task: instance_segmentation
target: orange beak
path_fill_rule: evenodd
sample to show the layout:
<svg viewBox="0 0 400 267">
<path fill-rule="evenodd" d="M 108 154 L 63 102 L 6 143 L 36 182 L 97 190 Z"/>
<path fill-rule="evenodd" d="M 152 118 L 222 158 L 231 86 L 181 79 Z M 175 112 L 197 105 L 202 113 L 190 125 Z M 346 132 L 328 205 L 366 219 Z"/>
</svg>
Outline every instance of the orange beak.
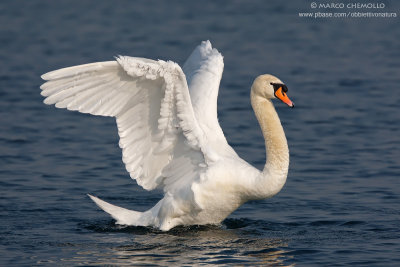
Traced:
<svg viewBox="0 0 400 267">
<path fill-rule="evenodd" d="M 275 91 L 275 96 L 283 102 L 287 104 L 289 107 L 293 108 L 294 106 L 294 104 L 289 98 L 285 92 L 283 92 L 282 87 L 279 87 L 279 89 Z"/>
</svg>

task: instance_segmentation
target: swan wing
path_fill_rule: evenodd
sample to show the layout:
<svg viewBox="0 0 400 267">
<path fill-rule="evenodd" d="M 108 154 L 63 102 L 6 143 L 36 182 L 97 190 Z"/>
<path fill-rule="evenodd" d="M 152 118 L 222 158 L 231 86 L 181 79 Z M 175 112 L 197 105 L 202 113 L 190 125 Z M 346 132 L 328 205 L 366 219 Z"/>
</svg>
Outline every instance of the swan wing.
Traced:
<svg viewBox="0 0 400 267">
<path fill-rule="evenodd" d="M 228 144 L 218 121 L 217 112 L 217 101 L 220 83 L 224 67 L 223 56 L 219 53 L 217 49 L 213 48 L 210 41 L 203 41 L 192 53 L 184 64 L 183 69 L 186 76 L 195 115 L 199 125 L 202 129 L 206 138 L 210 145 L 218 146 L 218 151 L 227 151 L 235 153 L 231 147 Z"/>
<path fill-rule="evenodd" d="M 45 104 L 54 104 L 58 108 L 64 108 L 90 114 L 104 116 L 111 116 L 116 118 L 120 140 L 119 144 L 123 153 L 123 160 L 130 175 L 139 185 L 148 190 L 156 188 L 162 188 L 166 191 L 172 191 L 176 189 L 198 177 L 202 169 L 207 168 L 204 145 L 204 134 L 195 117 L 185 76 L 181 68 L 175 63 L 170 61 L 166 62 L 161 60 L 155 61 L 149 59 L 120 56 L 114 61 L 93 63 L 61 69 L 44 74 L 42 78 L 48 81 L 41 86 Z"/>
</svg>

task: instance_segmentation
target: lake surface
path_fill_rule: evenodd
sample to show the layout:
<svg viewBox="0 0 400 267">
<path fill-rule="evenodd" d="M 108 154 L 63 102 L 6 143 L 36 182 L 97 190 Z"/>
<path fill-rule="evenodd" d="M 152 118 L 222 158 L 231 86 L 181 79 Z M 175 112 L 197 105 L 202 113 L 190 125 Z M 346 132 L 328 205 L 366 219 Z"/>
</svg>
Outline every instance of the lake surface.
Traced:
<svg viewBox="0 0 400 267">
<path fill-rule="evenodd" d="M 308 1 L 137 1 L 4 1 L 0 2 L 0 171 L 0 266 L 109 265 L 202 265 L 347 266 L 354 265 L 377 266 L 399 266 L 400 260 L 400 30 L 399 18 L 340 18 L 322 19 L 300 18 L 298 12 L 313 12 Z M 219 226 L 178 227 L 166 233 L 149 228 L 116 226 L 111 218 L 92 203 L 86 194 L 91 193 L 115 204 L 137 210 L 147 210 L 161 198 L 160 192 L 146 192 L 130 179 L 121 160 L 117 131 L 114 120 L 71 112 L 44 105 L 40 94 L 41 74 L 58 68 L 92 62 L 112 60 L 115 55 L 127 55 L 177 61 L 180 65 L 200 41 L 208 39 L 224 55 L 225 67 L 219 98 L 219 119 L 228 141 L 244 159 L 261 169 L 265 161 L 264 141 L 250 106 L 249 91 L 253 78 L 262 73 L 271 73 L 281 78 L 288 86 L 291 99 L 296 103 L 296 109 L 289 109 L 280 102 L 275 104 L 286 133 L 290 149 L 291 161 L 287 183 L 278 195 L 270 199 L 245 203 Z M 398 1 L 385 1 L 385 11 L 400 13 Z"/>
</svg>

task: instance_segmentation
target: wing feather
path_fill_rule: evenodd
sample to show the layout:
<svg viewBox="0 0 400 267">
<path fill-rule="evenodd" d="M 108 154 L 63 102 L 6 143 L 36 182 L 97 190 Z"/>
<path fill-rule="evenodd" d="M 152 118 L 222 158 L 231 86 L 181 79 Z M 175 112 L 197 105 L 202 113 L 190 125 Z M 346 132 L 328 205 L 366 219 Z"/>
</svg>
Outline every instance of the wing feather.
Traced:
<svg viewBox="0 0 400 267">
<path fill-rule="evenodd" d="M 220 83 L 224 66 L 222 55 L 216 49 L 212 47 L 210 41 L 203 41 L 192 53 L 183 66 L 183 70 L 186 76 L 195 115 L 199 125 L 202 129 L 205 136 L 210 147 L 218 147 L 217 151 L 220 154 L 236 154 L 233 149 L 229 146 L 218 121 L 217 112 L 217 101 Z"/>
<path fill-rule="evenodd" d="M 94 63 L 61 69 L 47 73 L 41 77 L 48 81 L 41 86 L 42 94 L 45 98 L 44 103 L 53 104 L 59 108 L 65 108 L 95 115 L 112 116 L 116 118 L 120 139 L 119 144 L 123 152 L 123 160 L 130 175 L 134 179 L 144 188 L 148 190 L 160 187 L 167 191 L 172 191 L 177 189 L 199 177 L 199 171 L 198 162 L 205 162 L 205 156 L 202 147 L 204 143 L 204 135 L 195 117 L 185 75 L 177 63 L 121 56 L 114 61 Z"/>
</svg>

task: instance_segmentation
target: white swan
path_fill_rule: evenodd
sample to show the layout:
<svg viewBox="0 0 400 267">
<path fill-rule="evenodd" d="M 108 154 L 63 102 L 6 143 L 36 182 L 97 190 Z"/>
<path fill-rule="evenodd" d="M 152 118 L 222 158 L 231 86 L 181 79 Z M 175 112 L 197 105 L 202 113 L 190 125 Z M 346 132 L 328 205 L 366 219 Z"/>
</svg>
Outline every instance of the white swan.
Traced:
<svg viewBox="0 0 400 267">
<path fill-rule="evenodd" d="M 227 142 L 217 119 L 217 98 L 219 85 L 223 70 L 223 57 L 217 50 L 212 48 L 209 41 L 204 41 L 196 48 L 183 66 L 183 71 L 175 62 L 120 56 L 114 61 L 94 63 L 61 69 L 44 74 L 42 78 L 48 81 L 41 86 L 44 103 L 95 115 L 112 116 L 116 118 L 124 162 L 131 177 L 146 190 L 158 188 L 163 189 L 165 195 L 153 208 L 144 212 L 138 212 L 115 206 L 89 195 L 97 205 L 112 216 L 118 224 L 140 226 L 153 226 L 165 231 L 179 225 L 206 224 L 215 224 L 219 223 L 246 201 L 272 197 L 280 191 L 286 180 L 289 162 L 289 153 L 286 138 L 278 116 L 270 99 L 278 98 L 293 108 L 293 104 L 286 95 L 287 87 L 277 78 L 271 75 L 262 75 L 256 78 L 251 88 L 251 103 L 265 139 L 267 159 L 264 170 L 260 171 L 241 159 Z"/>
</svg>

